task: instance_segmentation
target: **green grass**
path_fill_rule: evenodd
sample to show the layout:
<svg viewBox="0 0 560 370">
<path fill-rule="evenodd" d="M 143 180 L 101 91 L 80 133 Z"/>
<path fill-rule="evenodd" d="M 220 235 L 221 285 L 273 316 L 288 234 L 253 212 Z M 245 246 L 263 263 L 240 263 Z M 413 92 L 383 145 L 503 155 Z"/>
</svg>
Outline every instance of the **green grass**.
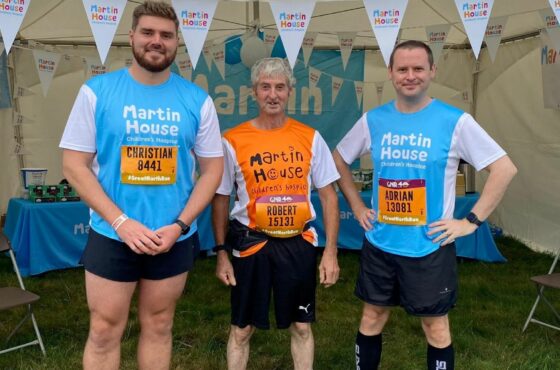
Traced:
<svg viewBox="0 0 560 370">
<path fill-rule="evenodd" d="M 512 239 L 505 238 L 498 240 L 499 249 L 510 261 L 504 264 L 491 264 L 475 261 L 460 262 L 460 289 L 458 306 L 450 313 L 456 356 L 456 369 L 525 369 L 545 370 L 560 369 L 560 332 L 533 324 L 522 334 L 521 329 L 535 298 L 536 290 L 528 277 L 547 272 L 552 260 L 551 256 L 532 252 L 522 244 Z M 35 310 L 47 349 L 47 357 L 43 358 L 37 346 L 0 355 L 0 369 L 77 369 L 81 367 L 81 356 L 88 329 L 88 313 L 85 298 L 82 269 L 52 272 L 41 276 L 24 279 L 28 289 L 42 296 Z M 188 281 L 184 297 L 178 304 L 174 330 L 173 369 L 226 369 L 225 356 L 229 325 L 229 292 L 214 276 L 214 258 L 199 259 Z M 331 369 L 342 370 L 354 368 L 354 340 L 361 312 L 361 302 L 352 295 L 360 257 L 355 253 L 341 252 L 338 260 L 342 269 L 340 281 L 330 289 L 318 288 L 317 321 L 313 327 L 316 344 L 315 370 Z M 381 369 L 425 369 L 425 342 L 418 318 L 407 316 L 401 309 L 395 309 L 385 330 Z M 267 370 L 292 368 L 288 331 L 271 330 L 256 332 L 252 340 L 249 369 Z M 133 304 L 129 325 L 123 339 L 121 369 L 136 369 L 135 352 L 138 335 L 136 312 Z M 0 286 L 17 284 L 7 257 L 0 258 Z M 0 318 L 0 338 L 5 337 L 16 320 L 15 314 L 3 312 Z M 31 326 L 25 326 L 12 343 L 32 338 Z M 539 317 L 554 320 L 543 304 L 537 312 Z M 560 292 L 550 292 L 553 299 L 560 303 Z"/>
</svg>

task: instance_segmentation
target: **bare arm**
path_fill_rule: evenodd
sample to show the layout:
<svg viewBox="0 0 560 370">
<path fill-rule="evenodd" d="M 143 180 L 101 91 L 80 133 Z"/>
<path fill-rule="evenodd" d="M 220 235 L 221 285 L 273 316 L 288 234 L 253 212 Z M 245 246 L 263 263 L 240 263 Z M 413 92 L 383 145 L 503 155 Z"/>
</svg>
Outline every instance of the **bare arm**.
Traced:
<svg viewBox="0 0 560 370">
<path fill-rule="evenodd" d="M 336 283 L 339 277 L 340 270 L 337 259 L 337 240 L 339 228 L 339 216 L 338 197 L 332 184 L 318 189 L 319 196 L 322 207 L 326 238 L 326 243 L 319 267 L 320 283 L 328 287 Z"/>
<path fill-rule="evenodd" d="M 472 209 L 472 212 L 476 214 L 480 220 L 485 220 L 494 210 L 502 199 L 509 184 L 517 172 L 517 169 L 508 156 L 504 156 L 491 164 L 484 169 L 490 172 L 480 197 Z M 428 225 L 432 228 L 428 235 L 432 235 L 441 232 L 443 233 L 433 240 L 436 243 L 446 239 L 441 245 L 449 244 L 459 237 L 470 234 L 476 230 L 477 226 L 469 222 L 465 219 L 457 220 L 452 220 L 441 220 Z"/>
<path fill-rule="evenodd" d="M 223 157 L 198 157 L 200 176 L 196 183 L 187 203 L 178 218 L 188 225 L 191 225 L 197 217 L 208 205 L 211 201 L 220 182 L 223 171 Z M 180 225 L 174 224 L 164 226 L 155 231 L 164 240 L 165 244 L 162 251 L 167 251 L 173 246 L 180 235 L 181 230 Z"/>
<path fill-rule="evenodd" d="M 350 169 L 336 148 L 333 152 L 333 157 L 338 171 L 341 177 L 338 181 L 339 187 L 357 219 L 364 230 L 368 230 L 372 228 L 372 224 L 375 218 L 375 212 L 367 207 L 364 203 L 359 193 L 354 186 Z"/>
<path fill-rule="evenodd" d="M 107 222 L 110 224 L 119 216 L 123 213 L 113 201 L 105 193 L 95 175 L 90 168 L 94 157 L 94 153 L 83 152 L 66 149 L 63 152 L 63 171 L 64 175 L 86 203 Z M 160 238 L 152 231 L 140 223 L 132 219 L 128 219 L 118 228 L 117 233 L 121 239 L 125 243 L 135 252 L 141 254 L 154 254 L 158 253 L 161 243 Z"/>
<path fill-rule="evenodd" d="M 212 223 L 216 244 L 224 244 L 227 231 L 229 208 L 229 201 L 230 197 L 226 195 L 216 194 L 215 195 L 212 201 Z M 226 285 L 236 286 L 236 282 L 232 265 L 230 261 L 226 250 L 219 250 L 217 254 L 216 277 Z"/>
</svg>

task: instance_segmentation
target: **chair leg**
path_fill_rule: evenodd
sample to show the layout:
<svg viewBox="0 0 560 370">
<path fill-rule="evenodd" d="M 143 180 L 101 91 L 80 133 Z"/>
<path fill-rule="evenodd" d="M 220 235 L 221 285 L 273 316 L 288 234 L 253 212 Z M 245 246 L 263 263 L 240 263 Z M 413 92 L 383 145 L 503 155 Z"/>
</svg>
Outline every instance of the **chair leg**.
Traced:
<svg viewBox="0 0 560 370">
<path fill-rule="evenodd" d="M 42 352 L 44 356 L 46 356 L 46 352 L 42 339 L 35 317 L 32 311 L 31 306 L 30 308 L 31 314 L 31 318 L 34 329 L 37 337 L 38 343 Z"/>
<path fill-rule="evenodd" d="M 542 290 L 544 290 L 544 287 L 540 287 L 540 292 L 538 287 L 538 293 L 537 297 L 524 325 L 522 331 L 524 333 L 528 326 L 531 321 L 535 311 L 537 307 L 541 297 Z"/>
<path fill-rule="evenodd" d="M 28 319 L 31 319 L 32 324 L 36 335 L 36 339 L 27 343 L 13 347 L 0 351 L 0 354 L 6 353 L 11 351 L 33 345 L 39 345 L 40 349 L 44 356 L 46 356 L 46 352 L 39 329 L 34 315 L 32 311 L 32 306 L 28 305 L 27 312 L 25 316 L 16 326 L 12 331 L 7 338 L 5 342 L 7 346 L 7 344 L 16 332 L 20 331 L 19 330 Z"/>
</svg>

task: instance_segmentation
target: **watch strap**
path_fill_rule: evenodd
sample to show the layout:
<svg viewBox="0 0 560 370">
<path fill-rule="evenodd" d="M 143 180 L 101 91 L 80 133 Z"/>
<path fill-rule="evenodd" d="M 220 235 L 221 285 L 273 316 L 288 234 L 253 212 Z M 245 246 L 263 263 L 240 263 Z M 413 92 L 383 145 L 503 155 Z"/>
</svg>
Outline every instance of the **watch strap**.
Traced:
<svg viewBox="0 0 560 370">
<path fill-rule="evenodd" d="M 190 230 L 190 226 L 185 224 L 182 220 L 178 219 L 177 219 L 173 222 L 176 224 L 180 226 L 181 230 L 181 235 L 186 235 Z"/>
<path fill-rule="evenodd" d="M 469 213 L 466 217 L 466 218 L 469 222 L 478 226 L 482 225 L 483 222 L 479 220 L 478 216 L 474 213 L 473 212 L 469 212 Z"/>
</svg>

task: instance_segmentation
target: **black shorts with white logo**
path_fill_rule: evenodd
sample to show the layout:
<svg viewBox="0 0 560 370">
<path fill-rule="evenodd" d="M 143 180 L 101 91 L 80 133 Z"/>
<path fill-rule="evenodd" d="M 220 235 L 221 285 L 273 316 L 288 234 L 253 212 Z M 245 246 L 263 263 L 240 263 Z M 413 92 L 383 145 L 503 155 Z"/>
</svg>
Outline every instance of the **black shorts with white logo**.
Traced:
<svg viewBox="0 0 560 370">
<path fill-rule="evenodd" d="M 270 238 L 263 248 L 254 254 L 246 257 L 233 257 L 232 263 L 237 284 L 231 289 L 231 304 L 232 310 L 231 323 L 242 328 L 251 325 L 260 329 L 266 329 L 270 328 L 269 319 L 269 309 L 272 290 L 277 328 L 282 329 L 288 328 L 294 322 L 315 322 L 316 260 L 316 248 L 300 236 L 290 238 Z"/>
<path fill-rule="evenodd" d="M 457 275 L 456 248 L 454 243 L 442 247 L 427 256 L 416 258 L 401 256 L 385 252 L 371 244 L 365 237 L 360 260 L 360 268 L 355 290 L 355 295 L 363 301 L 370 304 L 381 306 L 394 306 L 401 305 L 409 314 L 417 316 L 443 316 L 454 306 L 457 300 Z"/>
<path fill-rule="evenodd" d="M 87 271 L 99 276 L 113 281 L 126 282 L 133 282 L 141 279 L 160 280 L 172 277 L 188 271 L 193 268 L 194 260 L 193 236 L 178 242 L 167 252 L 153 256 L 145 254 L 138 254 L 134 252 L 123 242 L 109 238 L 90 229 L 87 243 L 81 261 Z"/>
</svg>

